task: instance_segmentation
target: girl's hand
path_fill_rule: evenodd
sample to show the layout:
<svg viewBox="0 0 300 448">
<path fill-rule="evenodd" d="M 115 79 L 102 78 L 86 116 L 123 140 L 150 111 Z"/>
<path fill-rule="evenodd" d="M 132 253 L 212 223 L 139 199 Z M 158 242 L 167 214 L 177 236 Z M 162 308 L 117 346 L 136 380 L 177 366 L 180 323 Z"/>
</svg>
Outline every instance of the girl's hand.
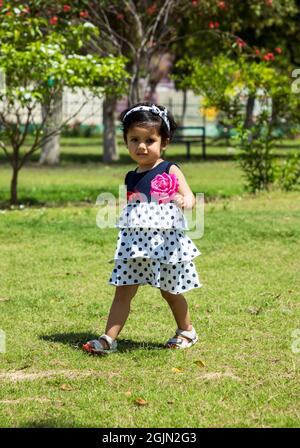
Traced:
<svg viewBox="0 0 300 448">
<path fill-rule="evenodd" d="M 179 189 L 175 196 L 176 201 L 175 202 L 179 205 L 177 206 L 182 207 L 186 209 L 192 209 L 195 205 L 196 202 L 195 197 L 188 184 L 182 172 L 176 165 L 172 165 L 170 168 L 169 173 L 171 174 L 175 174 L 177 177 L 179 181 Z"/>
<path fill-rule="evenodd" d="M 185 206 L 184 196 L 181 194 L 180 193 L 176 193 L 174 197 L 174 200 L 176 204 L 177 205 L 182 208 Z"/>
<path fill-rule="evenodd" d="M 193 208 L 195 202 L 194 197 L 193 195 L 189 195 L 185 196 L 177 192 L 174 198 L 175 202 L 179 207 L 188 209 Z"/>
</svg>

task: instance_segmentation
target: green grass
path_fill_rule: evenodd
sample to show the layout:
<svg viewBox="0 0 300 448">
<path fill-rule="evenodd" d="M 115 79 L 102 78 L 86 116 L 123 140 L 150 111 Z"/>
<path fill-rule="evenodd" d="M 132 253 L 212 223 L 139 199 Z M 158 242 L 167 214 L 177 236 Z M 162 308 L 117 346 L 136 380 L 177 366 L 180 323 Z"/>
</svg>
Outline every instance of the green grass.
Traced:
<svg viewBox="0 0 300 448">
<path fill-rule="evenodd" d="M 148 286 L 140 287 L 132 306 L 132 312 L 119 338 L 120 352 L 105 358 L 89 357 L 78 348 L 81 343 L 103 332 L 114 288 L 107 284 L 112 265 L 107 262 L 115 247 L 117 230 L 101 230 L 94 225 L 97 210 L 94 206 L 13 210 L 0 215 L 0 242 L 1 246 L 0 285 L 1 328 L 6 332 L 7 352 L 0 355 L 1 376 L 0 389 L 0 425 L 6 427 L 70 426 L 135 427 L 224 427 L 299 426 L 298 377 L 299 355 L 292 352 L 292 332 L 299 327 L 299 249 L 300 220 L 299 193 L 282 194 L 268 193 L 255 198 L 247 197 L 207 204 L 205 211 L 205 233 L 203 238 L 195 241 L 203 254 L 195 260 L 204 287 L 186 294 L 194 324 L 200 335 L 200 342 L 191 349 L 182 352 L 162 350 L 162 345 L 174 332 L 175 324 L 167 306 L 157 290 Z M 138 397 L 147 401 L 144 407 L 134 403 Z M 204 361 L 205 368 L 194 363 L 198 360 Z M 41 377 L 31 377 L 29 373 L 39 373 Z"/>
<path fill-rule="evenodd" d="M 101 144 L 97 139 L 69 139 L 64 139 L 62 143 L 62 152 L 60 165 L 56 167 L 41 167 L 37 165 L 38 156 L 33 157 L 33 161 L 22 169 L 19 174 L 19 201 L 26 205 L 64 205 L 69 202 L 83 203 L 81 202 L 95 203 L 98 195 L 106 191 L 118 196 L 119 184 L 123 183 L 126 172 L 135 168 L 136 164 L 131 160 L 125 147 L 120 145 L 120 163 L 106 164 L 102 163 L 100 154 Z M 166 159 L 175 161 L 181 166 L 190 182 L 190 186 L 194 192 L 205 192 L 206 198 L 224 197 L 243 193 L 242 174 L 236 163 L 232 159 L 218 161 L 214 159 L 203 162 L 200 157 L 194 156 L 188 163 L 185 158 L 184 148 L 176 146 L 169 149 Z M 7 205 L 10 192 L 11 167 L 7 164 L 2 164 L 0 180 L 0 207 Z"/>
<path fill-rule="evenodd" d="M 81 202 L 95 203 L 98 195 L 104 192 L 109 192 L 118 197 L 119 185 L 123 183 L 126 172 L 135 168 L 135 164 L 109 166 L 99 163 L 86 166 L 74 166 L 70 169 L 63 166 L 55 168 L 48 168 L 26 167 L 20 171 L 18 196 L 20 203 L 30 205 L 42 205 L 55 206 Z M 243 193 L 241 174 L 234 162 L 212 162 L 204 164 L 200 162 L 182 163 L 180 165 L 194 192 L 204 192 L 207 199 L 212 199 L 218 197 L 228 197 Z M 10 187 L 11 169 L 6 166 L 1 168 L 0 187 L 0 205 L 7 203 L 10 193 Z"/>
<path fill-rule="evenodd" d="M 80 344 L 103 333 L 114 290 L 108 282 L 112 266 L 108 261 L 113 255 L 118 229 L 101 229 L 96 226 L 95 218 L 98 210 L 94 203 L 97 194 L 105 189 L 115 192 L 126 171 L 134 165 L 128 161 L 109 167 L 97 162 L 80 166 L 72 160 L 63 160 L 61 167 L 53 169 L 30 166 L 22 170 L 20 180 L 20 198 L 28 197 L 37 204 L 44 201 L 53 207 L 28 207 L 12 210 L 0 210 L 0 327 L 6 334 L 6 353 L 0 353 L 0 427 L 299 427 L 299 354 L 292 352 L 293 331 L 300 328 L 299 309 L 300 192 L 283 193 L 274 191 L 253 196 L 243 194 L 242 175 L 231 160 L 182 163 L 182 167 L 193 190 L 212 194 L 221 191 L 225 195 L 205 204 L 205 231 L 202 239 L 194 240 L 202 254 L 195 261 L 203 287 L 186 293 L 193 322 L 200 336 L 200 342 L 187 351 L 163 351 L 162 346 L 174 333 L 176 326 L 171 313 L 157 289 L 141 285 L 133 302 L 130 316 L 119 338 L 119 352 L 108 357 L 91 357 L 79 349 Z M 5 199 L 9 170 L 5 164 L 0 169 L 1 200 Z M 90 194 L 91 203 L 79 203 L 86 193 Z M 148 403 L 141 407 L 134 401 L 141 397 Z M 200 359 L 206 364 L 203 368 L 196 364 Z"/>
<path fill-rule="evenodd" d="M 102 163 L 102 140 L 97 138 L 63 138 L 61 142 L 61 161 L 58 167 L 40 167 L 36 164 L 40 155 L 34 154 L 30 162 L 20 171 L 18 183 L 19 199 L 20 203 L 32 206 L 57 206 L 69 203 L 95 203 L 98 195 L 105 191 L 118 195 L 119 184 L 123 183 L 126 172 L 132 169 L 137 165 L 131 160 L 125 147 L 119 140 L 119 147 L 120 161 L 110 165 Z M 207 200 L 230 197 L 234 195 L 242 195 L 244 190 L 242 170 L 224 145 L 224 141 L 220 141 L 218 146 L 207 145 L 207 160 L 203 161 L 201 157 L 201 149 L 196 146 L 192 146 L 192 156 L 190 162 L 185 159 L 185 145 L 172 145 L 168 147 L 165 158 L 179 164 L 187 178 L 194 193 L 203 191 Z M 10 193 L 11 167 L 7 164 L 3 151 L 0 155 L 0 208 L 7 206 Z M 290 152 L 291 148 L 296 148 L 299 142 L 286 140 L 284 148 L 276 150 L 276 154 L 283 159 Z"/>
</svg>

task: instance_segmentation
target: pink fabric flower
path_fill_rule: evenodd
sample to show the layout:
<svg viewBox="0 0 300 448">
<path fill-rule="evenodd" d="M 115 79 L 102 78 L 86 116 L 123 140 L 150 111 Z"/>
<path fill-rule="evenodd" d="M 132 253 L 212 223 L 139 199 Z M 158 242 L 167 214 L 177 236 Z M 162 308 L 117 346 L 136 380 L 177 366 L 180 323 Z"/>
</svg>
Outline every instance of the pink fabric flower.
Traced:
<svg viewBox="0 0 300 448">
<path fill-rule="evenodd" d="M 154 179 L 151 182 L 151 186 L 150 193 L 152 198 L 156 200 L 160 203 L 168 202 L 173 199 L 179 188 L 179 182 L 177 176 L 174 174 L 163 173 L 162 175 L 156 175 Z"/>
</svg>

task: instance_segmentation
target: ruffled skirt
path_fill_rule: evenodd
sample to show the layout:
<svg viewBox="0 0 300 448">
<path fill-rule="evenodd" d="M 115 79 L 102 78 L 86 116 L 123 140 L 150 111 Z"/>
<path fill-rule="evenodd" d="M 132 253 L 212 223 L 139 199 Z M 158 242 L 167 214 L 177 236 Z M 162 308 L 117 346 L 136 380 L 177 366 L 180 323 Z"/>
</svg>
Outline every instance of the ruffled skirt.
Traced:
<svg viewBox="0 0 300 448">
<path fill-rule="evenodd" d="M 120 217 L 117 222 L 116 227 L 123 228 L 152 228 L 167 229 L 172 228 L 188 230 L 187 220 L 181 211 L 174 202 L 163 203 L 159 204 L 155 202 L 141 202 L 137 201 L 137 202 L 128 203 L 126 207 L 123 209 Z"/>
<path fill-rule="evenodd" d="M 120 228 L 114 258 L 114 267 L 108 283 L 116 286 L 137 284 L 141 285 L 148 284 L 174 294 L 179 294 L 202 286 L 193 259 L 201 253 L 190 238 L 185 235 L 184 231 L 187 227 L 186 221 L 181 211 L 176 205 L 171 203 L 163 204 L 158 204 L 150 203 L 130 204 L 125 207 L 116 226 Z M 158 221 L 161 226 L 154 227 Z"/>
</svg>

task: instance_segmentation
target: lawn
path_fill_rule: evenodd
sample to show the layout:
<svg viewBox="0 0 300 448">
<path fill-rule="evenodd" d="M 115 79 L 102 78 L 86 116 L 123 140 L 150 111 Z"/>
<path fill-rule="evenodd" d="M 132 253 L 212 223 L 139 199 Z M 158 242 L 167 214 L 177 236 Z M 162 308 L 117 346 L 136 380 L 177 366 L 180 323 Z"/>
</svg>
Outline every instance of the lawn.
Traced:
<svg viewBox="0 0 300 448">
<path fill-rule="evenodd" d="M 37 166 L 38 154 L 34 155 L 31 162 L 20 171 L 19 178 L 19 199 L 22 203 L 32 205 L 62 205 L 68 202 L 84 202 L 95 203 L 98 195 L 105 191 L 118 195 L 119 184 L 123 183 L 126 172 L 132 169 L 136 166 L 129 156 L 126 148 L 120 144 L 120 163 L 113 163 L 113 165 L 103 164 L 101 154 L 101 140 L 95 138 L 85 139 L 62 139 L 62 152 L 60 165 L 54 168 L 42 167 Z M 210 157 L 204 164 L 200 157 L 200 148 L 195 148 L 193 157 L 188 164 L 185 158 L 185 146 L 170 146 L 166 155 L 166 160 L 172 160 L 185 167 L 185 174 L 192 182 L 191 186 L 195 192 L 204 192 L 207 197 L 224 197 L 242 193 L 243 189 L 241 178 L 241 172 L 232 158 L 226 155 L 226 148 L 209 147 Z M 11 167 L 6 163 L 3 154 L 0 163 L 0 207 L 6 205 L 9 196 L 11 173 Z"/>
<path fill-rule="evenodd" d="M 73 203 L 95 203 L 98 195 L 105 191 L 118 195 L 119 184 L 123 183 L 126 172 L 132 169 L 136 166 L 130 158 L 127 150 L 119 139 L 119 147 L 120 161 L 110 165 L 102 163 L 102 140 L 98 138 L 63 138 L 62 143 L 61 162 L 59 166 L 50 168 L 37 166 L 39 155 L 35 153 L 28 165 L 20 171 L 18 184 L 19 188 L 19 199 L 21 203 L 36 206 L 46 205 L 51 206 L 63 205 L 69 202 Z M 203 191 L 207 200 L 230 197 L 234 195 L 241 195 L 244 191 L 242 173 L 237 163 L 233 159 L 232 148 L 227 148 L 223 140 L 216 145 L 207 144 L 207 161 L 201 160 L 201 147 L 192 146 L 192 157 L 188 163 L 185 157 L 185 146 L 176 144 L 168 147 L 165 159 L 174 161 L 182 167 L 194 193 Z M 11 170 L 2 152 L 0 156 L 0 206 L 7 206 L 10 188 Z M 283 160 L 289 152 L 298 148 L 298 140 L 284 140 L 284 146 L 275 150 L 275 154 Z"/>
<path fill-rule="evenodd" d="M 298 427 L 300 421 L 299 398 L 299 367 L 300 355 L 295 348 L 294 331 L 300 329 L 299 310 L 300 191 L 285 193 L 276 190 L 253 197 L 243 192 L 242 174 L 232 160 L 185 161 L 179 158 L 183 170 L 194 192 L 204 192 L 208 200 L 205 206 L 205 229 L 203 237 L 194 241 L 203 255 L 194 260 L 204 287 L 186 293 L 193 322 L 200 336 L 199 343 L 187 351 L 170 351 L 162 348 L 167 339 L 174 334 L 175 324 L 168 308 L 157 289 L 141 285 L 133 302 L 131 314 L 119 338 L 119 352 L 108 357 L 90 357 L 80 349 L 81 344 L 103 332 L 114 289 L 108 282 L 112 266 L 108 261 L 113 256 L 117 235 L 117 229 L 101 229 L 96 226 L 96 196 L 103 191 L 117 192 L 126 172 L 134 166 L 123 153 L 122 163 L 110 167 L 91 157 L 90 161 L 81 165 L 87 153 L 73 152 L 66 144 L 61 166 L 54 169 L 28 166 L 20 173 L 20 199 L 29 199 L 34 206 L 0 211 L 0 328 L 6 333 L 6 353 L 0 353 L 0 427 L 234 427 Z M 7 199 L 10 169 L 3 163 L 0 168 L 1 201 Z"/>
</svg>

